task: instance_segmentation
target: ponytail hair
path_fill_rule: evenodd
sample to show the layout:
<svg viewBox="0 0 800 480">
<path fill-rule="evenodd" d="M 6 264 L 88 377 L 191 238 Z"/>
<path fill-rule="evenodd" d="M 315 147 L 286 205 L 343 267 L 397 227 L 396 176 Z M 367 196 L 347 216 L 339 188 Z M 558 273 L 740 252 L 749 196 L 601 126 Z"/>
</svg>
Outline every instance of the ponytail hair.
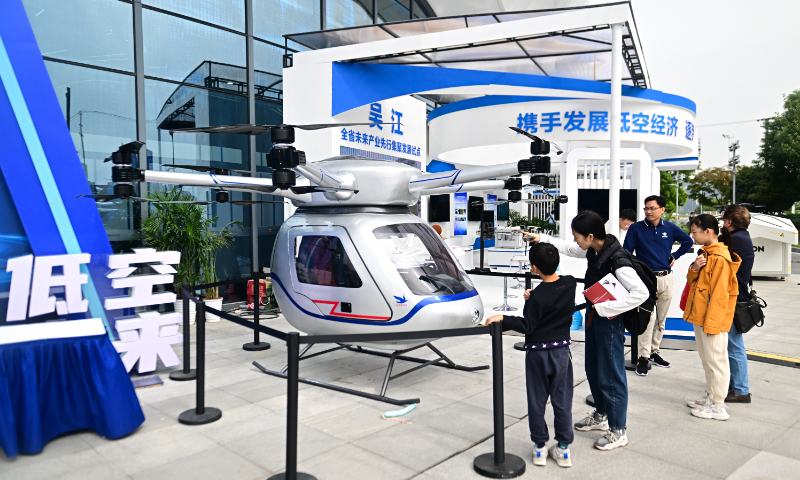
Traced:
<svg viewBox="0 0 800 480">
<path fill-rule="evenodd" d="M 591 234 L 598 240 L 606 240 L 605 224 L 599 214 L 589 210 L 584 210 L 574 217 L 571 224 L 572 230 L 587 238 Z"/>
<path fill-rule="evenodd" d="M 712 229 L 719 237 L 719 241 L 729 248 L 732 248 L 732 239 L 729 231 L 726 228 L 720 229 L 717 218 L 709 214 L 701 214 L 693 218 L 689 223 L 690 228 L 693 225 L 703 230 Z"/>
</svg>

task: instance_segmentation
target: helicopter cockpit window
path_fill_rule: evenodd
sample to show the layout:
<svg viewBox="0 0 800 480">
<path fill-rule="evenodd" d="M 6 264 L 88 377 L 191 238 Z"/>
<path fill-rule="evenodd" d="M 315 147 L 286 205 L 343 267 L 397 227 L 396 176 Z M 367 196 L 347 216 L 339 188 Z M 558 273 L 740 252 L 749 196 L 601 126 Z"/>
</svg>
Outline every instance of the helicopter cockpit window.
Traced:
<svg viewBox="0 0 800 480">
<path fill-rule="evenodd" d="M 300 283 L 324 286 L 352 288 L 358 288 L 362 286 L 362 282 L 348 256 L 340 239 L 334 236 L 314 235 L 297 236 L 294 241 L 295 265 L 297 278 Z"/>
<path fill-rule="evenodd" d="M 372 231 L 384 251 L 389 257 L 411 292 L 417 295 L 450 295 L 474 290 L 474 287 L 442 241 L 432 228 L 424 224 L 412 223 L 381 226 Z"/>
</svg>

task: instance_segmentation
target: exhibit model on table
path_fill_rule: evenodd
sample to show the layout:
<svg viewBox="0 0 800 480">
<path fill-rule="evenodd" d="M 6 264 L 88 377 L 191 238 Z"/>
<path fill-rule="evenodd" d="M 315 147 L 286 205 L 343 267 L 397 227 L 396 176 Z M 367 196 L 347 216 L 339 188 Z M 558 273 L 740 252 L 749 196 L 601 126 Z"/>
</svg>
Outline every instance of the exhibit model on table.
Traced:
<svg viewBox="0 0 800 480">
<path fill-rule="evenodd" d="M 361 124 L 325 124 L 317 125 L 243 125 L 182 129 L 170 133 L 188 132 L 253 134 L 271 134 L 273 146 L 268 155 L 268 166 L 273 169 L 272 179 L 228 175 L 226 171 L 185 165 L 181 168 L 205 170 L 209 173 L 183 173 L 142 170 L 133 167 L 131 155 L 142 145 L 136 142 L 126 145 L 111 157 L 114 195 L 86 195 L 102 201 L 125 197 L 144 202 L 157 202 L 134 196 L 134 182 L 145 182 L 215 189 L 217 202 L 228 203 L 230 191 L 277 195 L 292 201 L 298 210 L 281 225 L 272 254 L 271 274 L 276 298 L 289 324 L 309 335 L 330 335 L 404 332 L 461 328 L 479 325 L 484 317 L 483 304 L 475 287 L 446 244 L 431 227 L 409 211 L 422 195 L 507 187 L 510 201 L 521 201 L 522 179 L 488 180 L 524 174 L 549 173 L 548 143 L 532 135 L 531 158 L 511 163 L 435 173 L 424 173 L 407 165 L 352 156 L 337 156 L 313 163 L 306 162 L 305 154 L 294 147 L 295 129 L 311 130 Z M 489 367 L 459 367 L 431 344 L 434 338 L 340 345 L 327 351 L 343 349 L 389 357 L 389 365 L 379 396 L 384 399 L 389 380 L 420 367 L 390 376 L 395 359 L 469 370 Z M 439 358 L 433 361 L 410 358 L 401 355 L 427 345 Z M 298 173 L 313 185 L 296 186 Z M 307 345 L 300 358 L 310 358 Z"/>
</svg>

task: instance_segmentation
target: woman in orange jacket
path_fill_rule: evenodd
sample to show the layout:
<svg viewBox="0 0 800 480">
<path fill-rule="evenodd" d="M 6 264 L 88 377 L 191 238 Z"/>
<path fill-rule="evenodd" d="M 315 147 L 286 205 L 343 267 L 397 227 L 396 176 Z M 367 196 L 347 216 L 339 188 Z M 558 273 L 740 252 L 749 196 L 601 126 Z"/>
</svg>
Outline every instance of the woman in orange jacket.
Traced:
<svg viewBox="0 0 800 480">
<path fill-rule="evenodd" d="M 690 221 L 690 227 L 694 242 L 703 246 L 696 260 L 690 266 L 687 276 L 687 282 L 690 286 L 683 318 L 694 325 L 697 346 L 706 376 L 706 394 L 701 399 L 688 402 L 693 416 L 709 419 L 725 420 L 729 418 L 724 402 L 727 394 L 730 377 L 727 348 L 728 341 L 727 334 L 731 327 L 738 293 L 738 284 L 736 273 L 741 263 L 739 256 L 729 251 L 731 244 L 731 235 L 725 228 L 721 235 L 718 220 L 712 215 L 704 214 L 696 217 Z"/>
</svg>

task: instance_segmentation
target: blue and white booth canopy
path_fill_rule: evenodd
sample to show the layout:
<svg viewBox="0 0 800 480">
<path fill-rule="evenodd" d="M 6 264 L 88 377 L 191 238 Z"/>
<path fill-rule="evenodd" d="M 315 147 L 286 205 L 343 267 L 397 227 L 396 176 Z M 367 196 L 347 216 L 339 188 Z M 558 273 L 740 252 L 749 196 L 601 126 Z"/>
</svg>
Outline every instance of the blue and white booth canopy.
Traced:
<svg viewBox="0 0 800 480">
<path fill-rule="evenodd" d="M 314 50 L 293 54 L 293 67 L 284 69 L 285 83 L 304 72 L 321 73 L 312 67 L 329 64 L 331 87 L 317 90 L 331 93 L 330 119 L 335 122 L 338 115 L 372 103 L 412 94 L 423 98 L 435 107 L 428 115 L 429 139 L 428 158 L 459 164 L 483 164 L 489 154 L 526 155 L 528 140 L 507 128 L 513 125 L 551 140 L 591 146 L 608 141 L 608 115 L 611 86 L 611 24 L 623 24 L 622 147 L 645 147 L 659 169 L 692 169 L 697 167 L 697 140 L 694 134 L 695 104 L 689 99 L 648 88 L 651 83 L 630 2 L 569 8 L 437 18 L 287 35 L 287 39 Z M 295 108 L 290 86 L 286 85 L 286 114 L 294 122 L 305 116 Z M 306 90 L 310 85 L 308 79 L 303 81 Z"/>
</svg>

